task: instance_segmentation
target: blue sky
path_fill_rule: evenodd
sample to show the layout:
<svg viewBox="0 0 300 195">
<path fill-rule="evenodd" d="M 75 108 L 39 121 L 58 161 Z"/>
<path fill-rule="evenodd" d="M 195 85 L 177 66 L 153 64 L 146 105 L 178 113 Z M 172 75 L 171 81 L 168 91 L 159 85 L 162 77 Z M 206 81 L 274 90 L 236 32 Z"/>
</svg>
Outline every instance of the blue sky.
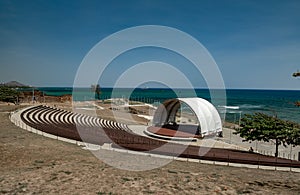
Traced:
<svg viewBox="0 0 300 195">
<path fill-rule="evenodd" d="M 163 25 L 176 28 L 189 34 L 194 37 L 205 46 L 214 58 L 222 74 L 226 88 L 284 89 L 300 89 L 300 80 L 294 78 L 290 75 L 300 68 L 300 1 L 282 1 L 270 0 L 250 1 L 244 0 L 230 1 L 195 1 L 158 0 L 122 1 L 61 1 L 57 0 L 47 1 L 20 1 L 0 0 L 0 82 L 15 80 L 35 86 L 72 86 L 76 72 L 81 62 L 89 50 L 100 41 L 111 34 L 126 28 L 141 25 Z M 105 76 L 99 81 L 102 86 L 113 86 L 115 81 L 121 73 L 122 68 L 112 65 Z M 159 61 L 164 58 L 164 52 L 155 51 L 151 49 L 136 52 L 135 57 Z M 190 78 L 195 87 L 206 87 L 205 81 L 193 73 L 193 69 L 187 65 L 184 71 Z M 122 61 L 116 59 L 115 63 L 127 63 L 126 67 L 130 66 L 133 54 L 129 53 L 123 56 Z M 185 68 L 185 60 L 178 60 Z M 114 72 L 114 76 L 106 76 Z"/>
</svg>

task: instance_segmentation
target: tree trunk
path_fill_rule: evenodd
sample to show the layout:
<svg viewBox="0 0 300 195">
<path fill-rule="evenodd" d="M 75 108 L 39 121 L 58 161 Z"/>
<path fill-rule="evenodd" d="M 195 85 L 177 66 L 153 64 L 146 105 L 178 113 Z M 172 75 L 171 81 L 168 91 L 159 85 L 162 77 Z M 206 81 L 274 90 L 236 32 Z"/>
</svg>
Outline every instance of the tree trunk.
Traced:
<svg viewBox="0 0 300 195">
<path fill-rule="evenodd" d="M 276 139 L 276 146 L 275 153 L 275 157 L 278 157 L 278 145 L 279 147 L 278 139 Z"/>
</svg>

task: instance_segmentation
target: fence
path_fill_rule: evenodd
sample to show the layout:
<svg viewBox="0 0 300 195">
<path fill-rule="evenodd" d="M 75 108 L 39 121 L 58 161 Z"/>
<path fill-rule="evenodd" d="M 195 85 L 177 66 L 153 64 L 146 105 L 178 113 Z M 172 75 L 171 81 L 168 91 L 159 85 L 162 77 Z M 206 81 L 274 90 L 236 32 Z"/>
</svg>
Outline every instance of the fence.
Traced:
<svg viewBox="0 0 300 195">
<path fill-rule="evenodd" d="M 237 145 L 236 146 L 240 148 L 238 149 L 249 150 L 251 146 L 252 147 L 254 152 L 270 156 L 275 156 L 275 144 L 271 142 L 263 142 L 257 141 L 247 142 L 243 142 L 243 139 L 237 135 L 234 134 L 235 129 L 223 128 L 223 138 L 221 138 L 221 140 L 229 144 Z M 279 148 L 278 153 L 278 157 L 284 158 L 292 160 L 299 160 L 300 155 L 300 146 L 293 147 L 289 145 L 285 147 L 281 145 Z"/>
</svg>

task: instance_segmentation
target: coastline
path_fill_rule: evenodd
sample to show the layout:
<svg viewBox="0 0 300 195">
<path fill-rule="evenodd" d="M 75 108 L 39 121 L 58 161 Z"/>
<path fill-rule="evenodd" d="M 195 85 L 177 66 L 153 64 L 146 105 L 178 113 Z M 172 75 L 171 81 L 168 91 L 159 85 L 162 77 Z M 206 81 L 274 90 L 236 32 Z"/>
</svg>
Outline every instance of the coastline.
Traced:
<svg viewBox="0 0 300 195">
<path fill-rule="evenodd" d="M 218 104 L 218 100 L 217 98 L 214 105 L 221 113 L 226 106 L 226 120 L 230 122 L 236 123 L 240 111 L 242 115 L 247 113 L 262 112 L 268 114 L 275 114 L 280 118 L 300 123 L 300 116 L 299 107 L 295 106 L 295 102 L 300 101 L 300 90 L 282 90 L 248 89 L 226 89 L 226 103 L 227 105 Z M 137 101 L 156 105 L 163 102 L 164 100 L 179 97 L 192 97 L 191 89 L 176 89 L 158 88 L 149 88 L 145 89 L 141 88 L 134 89 L 128 88 L 115 89 L 109 88 L 101 88 L 100 100 L 104 100 L 112 98 L 122 98 L 129 99 L 132 101 Z M 72 93 L 72 88 L 50 87 L 52 88 L 39 88 L 51 97 L 57 97 L 60 95 L 66 95 L 71 97 Z M 89 88 L 85 88 L 80 91 L 74 93 L 75 101 L 89 101 L 94 98 Z M 197 96 L 210 101 L 210 94 L 209 90 L 200 88 L 201 89 L 195 89 Z M 42 98 L 40 102 L 43 102 Z"/>
</svg>

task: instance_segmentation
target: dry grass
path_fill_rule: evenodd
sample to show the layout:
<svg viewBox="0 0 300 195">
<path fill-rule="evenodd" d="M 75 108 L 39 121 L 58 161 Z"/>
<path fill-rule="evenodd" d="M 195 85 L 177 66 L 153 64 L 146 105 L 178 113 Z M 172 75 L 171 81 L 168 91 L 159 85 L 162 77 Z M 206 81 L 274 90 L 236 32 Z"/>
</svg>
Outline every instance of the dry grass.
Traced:
<svg viewBox="0 0 300 195">
<path fill-rule="evenodd" d="M 299 173 L 240 168 L 174 161 L 166 166 L 154 170 L 139 172 L 133 172 L 117 169 L 107 165 L 92 155 L 89 151 L 83 150 L 78 146 L 47 138 L 25 131 L 13 125 L 8 119 L 8 111 L 15 109 L 15 106 L 0 105 L 0 118 L 1 122 L 0 131 L 0 152 L 1 156 L 0 167 L 0 193 L 5 194 L 99 194 L 300 194 L 300 175 Z"/>
</svg>

